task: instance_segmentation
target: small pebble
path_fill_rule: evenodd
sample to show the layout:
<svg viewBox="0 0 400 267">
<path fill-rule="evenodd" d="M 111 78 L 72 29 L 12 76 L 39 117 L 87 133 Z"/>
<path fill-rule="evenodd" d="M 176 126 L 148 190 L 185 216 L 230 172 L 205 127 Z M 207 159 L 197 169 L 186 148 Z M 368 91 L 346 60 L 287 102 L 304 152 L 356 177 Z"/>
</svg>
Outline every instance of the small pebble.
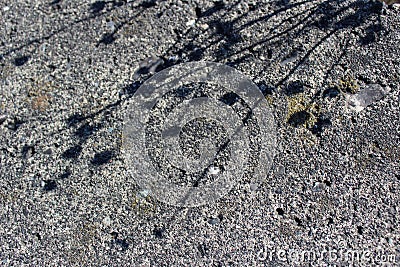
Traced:
<svg viewBox="0 0 400 267">
<path fill-rule="evenodd" d="M 112 32 L 116 31 L 115 30 L 115 23 L 113 21 L 109 21 L 108 23 L 107 21 L 107 28 Z"/>
<path fill-rule="evenodd" d="M 207 30 L 209 27 L 209 25 L 207 24 L 199 24 L 198 27 L 203 30 Z"/>
<path fill-rule="evenodd" d="M 354 95 L 346 96 L 346 104 L 349 111 L 355 112 L 359 112 L 361 111 L 368 106 L 382 99 L 390 90 L 387 88 L 383 88 L 381 85 L 377 84 L 370 84 L 360 89 L 358 93 Z"/>
<path fill-rule="evenodd" d="M 103 220 L 103 224 L 106 226 L 110 226 L 111 224 L 111 218 L 108 216 L 106 216 Z"/>
<path fill-rule="evenodd" d="M 209 170 L 209 172 L 211 175 L 215 175 L 219 173 L 220 171 L 221 170 L 217 167 L 211 166 Z"/>
<path fill-rule="evenodd" d="M 41 50 L 42 54 L 45 54 L 46 50 L 46 44 L 42 44 L 40 47 L 40 52 Z"/>
<path fill-rule="evenodd" d="M 175 62 L 179 60 L 179 56 L 175 55 L 176 56 L 170 56 L 168 59 L 168 61 L 173 62 Z"/>
<path fill-rule="evenodd" d="M 323 191 L 325 185 L 324 183 L 316 182 L 315 181 L 314 187 L 313 185 L 312 191 L 316 192 L 320 192 Z"/>
<path fill-rule="evenodd" d="M 292 53 L 287 57 L 283 60 L 282 60 L 280 64 L 283 65 L 285 65 L 296 61 L 298 57 L 298 53 L 299 52 L 295 51 Z"/>
<path fill-rule="evenodd" d="M 135 73 L 134 78 L 135 76 L 135 79 L 139 77 L 140 74 L 151 73 L 149 74 L 154 74 L 158 67 L 164 63 L 164 62 L 161 58 L 154 56 L 147 58 L 139 63 L 139 68 Z"/>
<path fill-rule="evenodd" d="M 259 185 L 254 183 L 250 184 L 250 190 L 252 191 L 256 191 L 258 189 Z"/>
<path fill-rule="evenodd" d="M 138 198 L 139 197 L 146 198 L 150 193 L 151 191 L 147 189 L 144 189 L 140 191 L 137 193 Z"/>
<path fill-rule="evenodd" d="M 194 19 L 190 20 L 186 23 L 186 26 L 190 26 L 191 27 L 195 25 L 196 20 Z"/>
<path fill-rule="evenodd" d="M 215 225 L 219 223 L 220 222 L 219 218 L 212 218 L 208 221 L 211 225 Z"/>
<path fill-rule="evenodd" d="M 0 124 L 2 124 L 5 120 L 6 122 L 7 116 L 5 114 L 0 114 Z"/>
<path fill-rule="evenodd" d="M 3 11 L 5 12 L 10 10 L 10 7 L 9 6 L 5 6 L 4 8 L 3 6 Z"/>
<path fill-rule="evenodd" d="M 43 153 L 48 155 L 52 154 L 52 149 L 51 148 L 47 148 L 47 149 L 43 151 Z"/>
<path fill-rule="evenodd" d="M 282 165 L 281 164 L 278 168 L 278 172 L 277 173 L 281 175 L 285 174 L 285 167 Z"/>
</svg>

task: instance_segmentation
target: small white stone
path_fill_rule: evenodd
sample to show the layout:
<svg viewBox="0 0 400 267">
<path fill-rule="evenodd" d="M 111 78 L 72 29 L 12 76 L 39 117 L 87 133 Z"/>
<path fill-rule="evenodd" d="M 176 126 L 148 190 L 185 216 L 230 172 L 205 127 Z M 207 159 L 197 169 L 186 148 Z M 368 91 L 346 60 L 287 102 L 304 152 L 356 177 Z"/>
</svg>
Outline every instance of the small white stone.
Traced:
<svg viewBox="0 0 400 267">
<path fill-rule="evenodd" d="M 196 20 L 194 19 L 190 20 L 186 23 L 186 26 L 190 26 L 190 27 L 195 25 Z"/>
<path fill-rule="evenodd" d="M 111 224 L 111 218 L 108 216 L 106 216 L 103 220 L 103 224 L 106 226 L 110 226 Z"/>
<path fill-rule="evenodd" d="M 209 27 L 209 25 L 207 24 L 201 24 L 197 26 L 203 30 L 207 30 Z"/>
<path fill-rule="evenodd" d="M 40 49 L 43 54 L 45 54 L 46 50 L 46 44 L 44 44 L 40 46 Z"/>
<path fill-rule="evenodd" d="M 351 112 L 359 112 L 361 111 L 368 106 L 369 106 L 381 100 L 390 90 L 389 88 L 383 88 L 381 85 L 377 84 L 370 84 L 360 89 L 360 90 L 361 91 L 354 95 L 346 95 L 346 102 L 347 110 Z"/>
<path fill-rule="evenodd" d="M 140 197 L 145 198 L 150 194 L 150 190 L 146 189 L 144 189 L 140 191 L 139 190 L 138 195 Z"/>
<path fill-rule="evenodd" d="M 115 23 L 113 21 L 109 21 L 108 23 L 107 21 L 107 27 L 112 33 L 115 29 Z"/>
<path fill-rule="evenodd" d="M 174 62 L 179 60 L 179 56 L 175 55 L 174 56 L 170 56 L 168 59 L 168 61 L 173 61 Z"/>
<path fill-rule="evenodd" d="M 251 183 L 250 185 L 250 189 L 251 191 L 255 191 L 258 190 L 259 185 L 255 183 Z"/>
<path fill-rule="evenodd" d="M 10 10 L 10 7 L 9 6 L 5 6 L 4 8 L 3 6 L 3 11 L 5 11 L 5 12 Z"/>
<path fill-rule="evenodd" d="M 211 168 L 210 166 L 209 172 L 211 175 L 215 175 L 219 173 L 220 171 L 221 170 L 217 167 L 212 166 Z"/>
<path fill-rule="evenodd" d="M 313 188 L 311 189 L 315 192 L 321 192 L 324 188 L 324 184 L 319 182 L 315 182 Z"/>
</svg>

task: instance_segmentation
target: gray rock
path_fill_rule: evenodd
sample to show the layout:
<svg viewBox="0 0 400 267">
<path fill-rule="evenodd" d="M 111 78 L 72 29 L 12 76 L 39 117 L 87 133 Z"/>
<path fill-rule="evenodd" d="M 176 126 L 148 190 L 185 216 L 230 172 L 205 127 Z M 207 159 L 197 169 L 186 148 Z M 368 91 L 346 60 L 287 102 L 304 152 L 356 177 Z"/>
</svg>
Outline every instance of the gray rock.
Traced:
<svg viewBox="0 0 400 267">
<path fill-rule="evenodd" d="M 369 84 L 368 86 L 362 87 L 358 93 L 353 95 L 347 95 L 346 97 L 346 101 L 347 107 L 349 111 L 359 112 L 363 110 L 365 108 L 369 106 L 382 99 L 386 94 L 390 92 L 390 88 L 385 88 L 378 84 Z"/>
</svg>

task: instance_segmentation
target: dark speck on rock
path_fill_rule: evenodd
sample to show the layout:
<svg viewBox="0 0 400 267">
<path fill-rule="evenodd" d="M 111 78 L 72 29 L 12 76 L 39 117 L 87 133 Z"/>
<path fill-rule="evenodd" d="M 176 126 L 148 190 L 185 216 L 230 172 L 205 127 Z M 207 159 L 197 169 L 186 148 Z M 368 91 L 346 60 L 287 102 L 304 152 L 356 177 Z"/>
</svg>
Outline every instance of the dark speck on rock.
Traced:
<svg viewBox="0 0 400 267">
<path fill-rule="evenodd" d="M 357 226 L 357 230 L 358 234 L 362 235 L 363 233 L 363 227 L 361 226 Z"/>
<path fill-rule="evenodd" d="M 284 214 L 284 212 L 282 208 L 277 208 L 276 210 L 278 214 L 278 215 L 283 216 Z"/>
<path fill-rule="evenodd" d="M 299 81 L 295 81 L 288 84 L 286 88 L 286 94 L 288 95 L 292 95 L 304 92 L 304 87 L 303 83 Z"/>
<path fill-rule="evenodd" d="M 61 179 L 66 179 L 67 178 L 72 174 L 71 171 L 68 170 L 66 171 L 62 174 L 60 176 Z"/>
<path fill-rule="evenodd" d="M 76 130 L 75 134 L 79 137 L 83 139 L 84 139 L 91 135 L 96 131 L 96 127 L 88 124 L 84 124 Z"/>
<path fill-rule="evenodd" d="M 71 116 L 67 119 L 68 126 L 72 126 L 84 120 L 85 118 L 85 117 L 79 114 L 75 114 Z"/>
<path fill-rule="evenodd" d="M 276 88 L 274 86 L 262 84 L 260 86 L 259 84 L 259 89 L 260 89 L 264 96 L 271 95 L 276 91 Z"/>
<path fill-rule="evenodd" d="M 19 67 L 20 66 L 24 65 L 27 61 L 28 63 L 28 61 L 30 57 L 28 56 L 21 56 L 14 59 L 14 65 Z"/>
<path fill-rule="evenodd" d="M 328 97 L 333 98 L 339 95 L 340 93 L 340 92 L 337 88 L 333 87 L 331 88 L 329 88 L 323 91 L 323 97 Z"/>
<path fill-rule="evenodd" d="M 196 18 L 197 17 L 198 18 L 202 17 L 202 12 L 200 7 L 195 7 Z"/>
<path fill-rule="evenodd" d="M 304 110 L 302 111 L 297 112 L 293 114 L 292 114 L 288 120 L 288 123 L 294 127 L 297 127 L 305 123 L 311 116 L 311 115 L 308 111 Z"/>
<path fill-rule="evenodd" d="M 27 159 L 31 157 L 35 154 L 35 150 L 34 146 L 26 145 L 22 148 L 22 155 L 24 159 Z"/>
<path fill-rule="evenodd" d="M 64 158 L 68 159 L 77 158 L 81 152 L 82 151 L 82 147 L 80 145 L 76 145 L 66 150 L 62 155 Z"/>
<path fill-rule="evenodd" d="M 294 219 L 298 226 L 303 226 L 302 223 L 302 222 L 299 218 L 295 217 Z"/>
<path fill-rule="evenodd" d="M 55 5 L 60 3 L 62 1 L 60 0 L 54 0 L 49 4 L 51 5 Z"/>
<path fill-rule="evenodd" d="M 157 4 L 155 0 L 146 0 L 148 1 L 144 1 L 141 5 L 141 7 L 146 8 L 150 8 L 156 6 Z"/>
<path fill-rule="evenodd" d="M 156 228 L 153 230 L 153 234 L 158 238 L 162 238 L 164 237 L 165 229 L 166 228 Z"/>
<path fill-rule="evenodd" d="M 108 150 L 96 154 L 91 162 L 94 165 L 102 165 L 110 162 L 114 155 L 112 151 L 108 151 Z"/>
<path fill-rule="evenodd" d="M 34 233 L 35 237 L 40 241 L 42 240 L 42 238 L 40 234 L 38 233 Z"/>
<path fill-rule="evenodd" d="M 99 41 L 97 45 L 97 46 L 101 44 L 109 45 L 113 43 L 116 39 L 115 34 L 114 36 L 114 32 L 110 33 L 108 33 L 104 35 L 103 36 Z"/>
<path fill-rule="evenodd" d="M 102 11 L 105 7 L 106 3 L 105 1 L 97 1 L 93 3 L 92 3 L 90 7 L 90 11 L 93 13 L 98 13 Z"/>
<path fill-rule="evenodd" d="M 48 148 L 44 150 L 43 153 L 49 155 L 53 154 L 52 153 L 52 149 L 50 148 Z"/>
<path fill-rule="evenodd" d="M 118 233 L 114 231 L 109 234 L 115 239 L 117 239 L 118 235 Z"/>
<path fill-rule="evenodd" d="M 317 136 L 321 137 L 321 134 L 325 128 L 329 127 L 333 124 L 332 123 L 329 117 L 325 115 L 321 115 L 317 120 L 317 121 L 311 130 L 313 134 L 317 135 Z"/>
<path fill-rule="evenodd" d="M 46 191 L 51 191 L 57 188 L 57 182 L 54 180 L 45 180 L 43 183 L 43 190 Z"/>
<path fill-rule="evenodd" d="M 6 127 L 11 130 L 16 131 L 24 122 L 19 119 L 15 117 Z"/>
<path fill-rule="evenodd" d="M 197 247 L 202 257 L 207 256 L 209 253 L 209 248 L 204 244 L 199 244 L 201 245 L 197 245 L 199 246 Z"/>
<path fill-rule="evenodd" d="M 125 240 L 127 239 L 118 239 L 118 238 L 115 240 L 115 244 L 119 245 L 121 250 L 125 251 L 126 250 L 128 249 L 129 245 L 129 243 Z"/>
</svg>

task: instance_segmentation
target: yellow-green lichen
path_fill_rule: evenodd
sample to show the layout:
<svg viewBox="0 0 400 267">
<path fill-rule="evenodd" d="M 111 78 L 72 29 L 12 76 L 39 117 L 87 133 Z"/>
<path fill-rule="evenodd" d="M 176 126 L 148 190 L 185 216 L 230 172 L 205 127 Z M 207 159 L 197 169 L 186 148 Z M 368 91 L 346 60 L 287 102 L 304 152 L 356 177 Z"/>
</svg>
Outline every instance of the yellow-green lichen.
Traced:
<svg viewBox="0 0 400 267">
<path fill-rule="evenodd" d="M 358 83 L 357 84 L 357 80 L 350 76 L 345 76 L 336 83 L 332 85 L 340 91 L 343 92 L 347 92 L 353 94 L 357 93 L 359 91 L 360 87 Z"/>
<path fill-rule="evenodd" d="M 273 105 L 273 98 L 269 95 L 268 94 L 265 98 L 270 105 Z"/>
<path fill-rule="evenodd" d="M 139 193 L 134 197 L 134 198 L 132 202 L 132 208 L 137 212 L 141 214 L 150 214 L 155 212 L 156 210 L 156 202 L 150 195 L 144 196 Z"/>
<path fill-rule="evenodd" d="M 317 105 L 306 97 L 304 94 L 295 94 L 297 95 L 287 97 L 287 109 L 286 122 L 295 127 L 299 127 L 312 128 L 317 121 L 317 117 L 313 114 L 318 114 L 318 105 Z"/>
</svg>

